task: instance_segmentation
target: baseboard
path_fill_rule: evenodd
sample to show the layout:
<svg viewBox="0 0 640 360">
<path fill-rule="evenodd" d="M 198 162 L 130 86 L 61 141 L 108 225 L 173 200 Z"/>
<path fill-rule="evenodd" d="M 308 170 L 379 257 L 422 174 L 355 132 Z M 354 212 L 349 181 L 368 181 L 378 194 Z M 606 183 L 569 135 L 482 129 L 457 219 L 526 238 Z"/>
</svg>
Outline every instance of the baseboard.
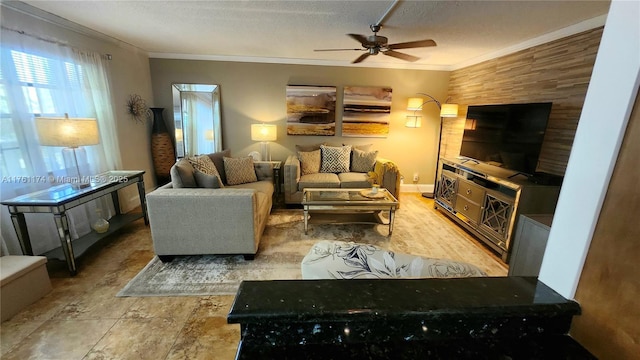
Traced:
<svg viewBox="0 0 640 360">
<path fill-rule="evenodd" d="M 426 192 L 429 193 L 433 193 L 434 188 L 433 184 L 401 184 L 400 187 L 400 192 L 403 193 L 422 193 Z"/>
</svg>

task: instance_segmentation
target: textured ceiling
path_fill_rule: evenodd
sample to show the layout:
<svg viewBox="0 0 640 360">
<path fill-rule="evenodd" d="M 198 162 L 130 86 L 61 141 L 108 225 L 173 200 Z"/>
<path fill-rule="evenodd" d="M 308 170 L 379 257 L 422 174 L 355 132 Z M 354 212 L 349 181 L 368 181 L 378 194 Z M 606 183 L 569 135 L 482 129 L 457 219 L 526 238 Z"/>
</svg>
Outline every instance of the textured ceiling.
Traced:
<svg viewBox="0 0 640 360">
<path fill-rule="evenodd" d="M 37 8 L 136 46 L 150 53 L 151 57 L 201 58 L 294 63 L 311 63 L 333 65 L 349 65 L 362 51 L 314 52 L 314 49 L 337 48 L 357 48 L 361 46 L 345 34 L 352 33 L 370 35 L 369 25 L 378 22 L 392 4 L 393 0 L 325 1 L 148 1 L 23 1 Z M 416 63 L 410 63 L 384 55 L 372 56 L 357 66 L 451 69 L 508 52 L 539 39 L 568 34 L 603 24 L 610 2 L 605 1 L 400 1 L 386 18 L 379 34 L 388 37 L 390 43 L 429 39 L 436 40 L 437 47 L 400 50 L 421 58 Z"/>
</svg>

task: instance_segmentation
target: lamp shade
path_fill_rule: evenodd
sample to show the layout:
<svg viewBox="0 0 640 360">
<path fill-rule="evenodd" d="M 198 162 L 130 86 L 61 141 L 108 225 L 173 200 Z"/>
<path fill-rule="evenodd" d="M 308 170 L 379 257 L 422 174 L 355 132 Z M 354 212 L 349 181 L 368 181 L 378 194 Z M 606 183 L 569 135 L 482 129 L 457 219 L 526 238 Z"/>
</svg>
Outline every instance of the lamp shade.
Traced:
<svg viewBox="0 0 640 360">
<path fill-rule="evenodd" d="M 424 100 L 421 98 L 409 98 L 408 101 L 407 110 L 414 111 L 420 110 L 421 109 L 423 104 L 424 104 Z"/>
<path fill-rule="evenodd" d="M 442 104 L 441 107 L 440 116 L 443 117 L 457 117 L 458 115 L 458 105 L 456 104 Z"/>
<path fill-rule="evenodd" d="M 277 138 L 277 126 L 268 124 L 251 124 L 251 139 L 254 141 L 275 141 Z"/>
<path fill-rule="evenodd" d="M 92 118 L 45 117 L 37 117 L 35 123 L 39 138 L 39 143 L 44 146 L 53 146 L 75 148 L 81 146 L 94 145 L 99 144 L 99 136 L 97 120 Z"/>
</svg>

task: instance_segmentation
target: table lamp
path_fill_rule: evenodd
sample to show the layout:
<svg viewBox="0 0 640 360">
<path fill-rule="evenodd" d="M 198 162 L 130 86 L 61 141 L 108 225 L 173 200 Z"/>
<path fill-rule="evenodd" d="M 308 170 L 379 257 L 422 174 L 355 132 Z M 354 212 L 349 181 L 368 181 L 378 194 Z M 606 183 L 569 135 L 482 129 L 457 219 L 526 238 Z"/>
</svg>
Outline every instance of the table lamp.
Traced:
<svg viewBox="0 0 640 360">
<path fill-rule="evenodd" d="M 251 124 L 251 139 L 254 141 L 261 141 L 261 145 L 262 161 L 271 161 L 270 146 L 269 142 L 277 140 L 277 126 L 269 124 Z"/>
<path fill-rule="evenodd" d="M 89 186 L 89 182 L 83 181 L 78 162 L 78 156 L 86 156 L 86 152 L 82 146 L 94 145 L 99 144 L 99 136 L 97 119 L 91 118 L 69 118 L 67 114 L 63 117 L 36 117 L 35 122 L 40 144 L 43 146 L 65 147 L 62 151 L 66 169 L 74 166 L 77 179 L 71 182 L 74 189 L 84 188 Z"/>
</svg>

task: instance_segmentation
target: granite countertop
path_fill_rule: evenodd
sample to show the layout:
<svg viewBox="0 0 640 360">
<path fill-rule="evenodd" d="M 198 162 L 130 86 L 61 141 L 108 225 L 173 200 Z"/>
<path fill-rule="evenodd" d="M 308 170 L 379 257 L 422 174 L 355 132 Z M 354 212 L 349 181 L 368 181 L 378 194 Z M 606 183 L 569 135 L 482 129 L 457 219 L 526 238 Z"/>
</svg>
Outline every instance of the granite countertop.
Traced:
<svg viewBox="0 0 640 360">
<path fill-rule="evenodd" d="M 227 319 L 229 323 L 241 323 L 242 336 L 237 359 L 400 359 L 595 359 L 567 334 L 573 317 L 581 312 L 577 302 L 566 299 L 535 278 L 525 277 L 483 277 L 478 278 L 442 279 L 294 280 L 248 281 L 241 284 Z"/>
<path fill-rule="evenodd" d="M 365 280 L 302 280 L 246 281 L 241 284 L 228 317 L 229 323 L 255 322 L 274 317 L 284 321 L 306 321 L 327 319 L 351 321 L 380 318 L 390 314 L 407 318 L 414 317 L 422 318 L 426 313 L 432 315 L 483 313 L 499 312 L 504 315 L 525 313 L 535 307 L 536 314 L 565 312 L 571 315 L 579 314 L 580 310 L 578 303 L 566 299 L 535 278 L 527 277 L 485 277 L 479 278 L 444 279 L 387 279 Z"/>
</svg>

